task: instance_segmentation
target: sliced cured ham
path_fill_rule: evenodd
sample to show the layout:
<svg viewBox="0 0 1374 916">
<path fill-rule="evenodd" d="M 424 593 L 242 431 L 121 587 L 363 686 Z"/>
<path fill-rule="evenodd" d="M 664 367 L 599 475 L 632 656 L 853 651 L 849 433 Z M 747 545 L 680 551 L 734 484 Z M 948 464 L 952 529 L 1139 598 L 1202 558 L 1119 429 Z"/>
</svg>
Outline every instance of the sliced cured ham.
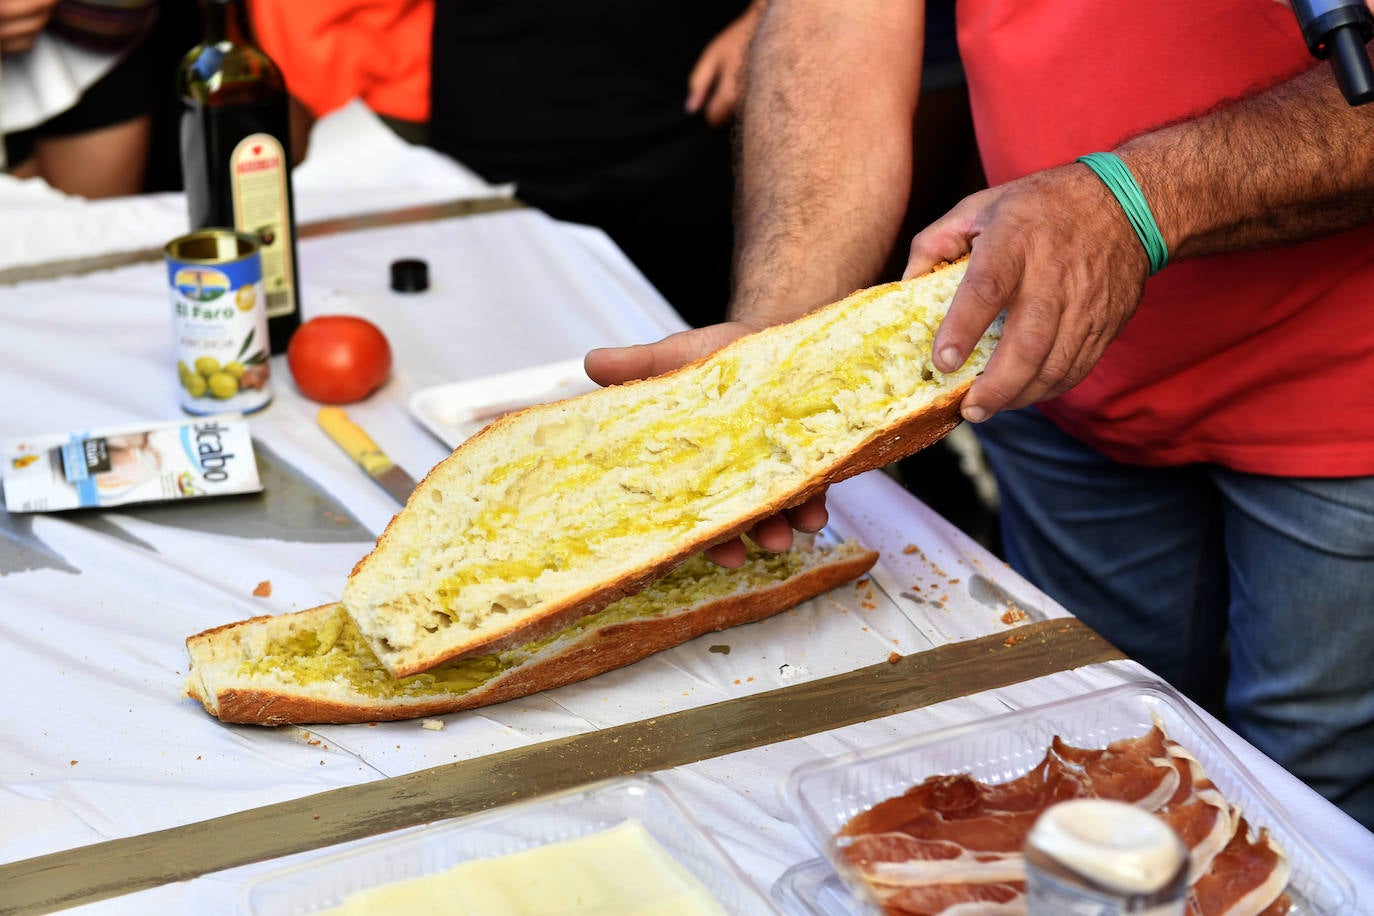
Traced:
<svg viewBox="0 0 1374 916">
<path fill-rule="evenodd" d="M 986 784 L 967 774 L 937 775 L 851 819 L 837 837 L 842 855 L 858 873 L 889 915 L 1006 916 L 1025 913 L 1025 863 L 1022 850 L 1032 825 L 1048 806 L 1075 798 L 1101 798 L 1130 803 L 1161 817 L 1180 837 L 1189 850 L 1188 916 L 1282 916 L 1292 908 L 1284 892 L 1292 871 L 1281 849 L 1264 830 L 1253 836 L 1245 821 L 1205 773 L 1197 757 L 1170 739 L 1158 724 L 1144 736 L 1116 741 L 1101 749 L 1075 747 L 1055 736 L 1043 759 L 1024 775 L 1004 783 Z"/>
<path fill-rule="evenodd" d="M 1187 909 L 1188 916 L 1257 916 L 1288 912 L 1288 904 L 1280 899 L 1288 883 L 1291 867 L 1285 855 L 1265 829 L 1253 834 L 1244 818 L 1238 816 L 1234 832 L 1225 848 L 1215 857 L 1208 871 L 1190 887 Z"/>
<path fill-rule="evenodd" d="M 908 886 L 959 882 L 975 884 L 1022 881 L 1024 877 L 1024 860 L 1021 852 L 975 852 L 956 842 L 920 839 L 901 833 L 863 836 L 845 848 L 845 857 L 874 884 Z"/>
<path fill-rule="evenodd" d="M 1094 797 L 1129 802 L 1151 811 L 1156 810 L 1173 796 L 1179 786 L 1180 774 L 1167 756 L 1166 740 L 1161 728 L 1157 726 L 1142 737 L 1117 741 L 1100 750 L 1080 749 L 1069 745 L 1056 736 L 1052 741 L 1050 753 L 1064 761 L 1066 767 L 1081 776 L 1085 788 L 1079 797 Z"/>
<path fill-rule="evenodd" d="M 966 774 L 930 777 L 898 797 L 885 801 L 850 821 L 841 833 L 848 835 L 902 831 L 919 837 L 936 838 L 924 830 L 940 830 L 939 824 L 955 821 L 970 821 L 990 815 L 997 816 L 1024 813 L 1033 817 L 1050 804 L 1078 796 L 1082 790 L 1076 777 L 1067 771 L 1060 759 L 1047 755 L 1036 767 L 1017 779 L 998 784 L 983 783 Z M 1018 848 L 1025 836 L 1023 831 L 1018 837 L 1011 837 L 1014 846 L 975 846 L 971 848 L 1006 849 Z"/>
<path fill-rule="evenodd" d="M 1100 797 L 1140 804 L 1152 811 L 1174 796 L 1181 777 L 1167 754 L 1163 731 L 1157 728 L 1141 738 L 1124 739 L 1099 750 L 1074 748 L 1055 738 L 1050 749 L 1038 765 L 1019 778 L 1004 783 L 986 784 L 967 774 L 935 776 L 855 817 L 843 830 L 841 835 L 904 832 L 920 838 L 956 840 L 971 849 L 991 851 L 1019 851 L 1034 820 L 1049 804 L 1074 798 Z"/>
<path fill-rule="evenodd" d="M 1189 850 L 1189 885 L 1193 884 L 1207 872 L 1216 856 L 1226 847 L 1235 831 L 1238 813 L 1225 799 L 1194 756 L 1179 745 L 1171 743 L 1168 753 L 1180 777 L 1179 786 L 1172 798 L 1156 813 L 1174 829 Z"/>
<path fill-rule="evenodd" d="M 901 916 L 954 916 L 979 914 L 983 916 L 1023 916 L 1026 912 L 1024 881 L 1019 883 L 926 885 L 902 889 L 879 897 L 886 913 Z"/>
</svg>

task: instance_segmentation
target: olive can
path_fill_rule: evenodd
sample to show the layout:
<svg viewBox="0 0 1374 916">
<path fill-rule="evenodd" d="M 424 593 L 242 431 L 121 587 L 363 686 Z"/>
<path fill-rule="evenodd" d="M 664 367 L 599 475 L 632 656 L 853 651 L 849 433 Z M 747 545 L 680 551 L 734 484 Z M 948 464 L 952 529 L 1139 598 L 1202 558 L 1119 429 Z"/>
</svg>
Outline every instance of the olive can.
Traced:
<svg viewBox="0 0 1374 916">
<path fill-rule="evenodd" d="M 179 237 L 166 244 L 165 253 L 173 311 L 174 340 L 180 405 L 189 414 L 251 413 L 267 405 L 271 399 L 268 323 L 258 240 L 253 235 L 213 227 Z"/>
</svg>

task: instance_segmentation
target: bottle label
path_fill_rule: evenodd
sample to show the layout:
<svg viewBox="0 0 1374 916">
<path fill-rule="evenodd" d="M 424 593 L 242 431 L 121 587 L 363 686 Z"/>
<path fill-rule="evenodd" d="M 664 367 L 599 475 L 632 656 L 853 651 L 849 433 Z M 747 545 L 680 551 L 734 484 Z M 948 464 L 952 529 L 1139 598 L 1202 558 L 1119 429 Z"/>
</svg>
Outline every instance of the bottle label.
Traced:
<svg viewBox="0 0 1374 916">
<path fill-rule="evenodd" d="M 295 309 L 295 280 L 288 235 L 290 223 L 290 201 L 287 184 L 288 161 L 281 143 L 269 133 L 252 133 L 239 142 L 230 157 L 231 192 L 236 229 L 256 236 L 259 241 L 268 318 L 291 314 Z"/>
</svg>

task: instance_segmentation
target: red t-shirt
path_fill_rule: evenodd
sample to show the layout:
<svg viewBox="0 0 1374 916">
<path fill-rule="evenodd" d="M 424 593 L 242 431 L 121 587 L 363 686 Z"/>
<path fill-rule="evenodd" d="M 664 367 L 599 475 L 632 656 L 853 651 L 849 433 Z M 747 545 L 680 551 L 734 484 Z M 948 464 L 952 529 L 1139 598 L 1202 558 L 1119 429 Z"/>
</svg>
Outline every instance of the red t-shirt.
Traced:
<svg viewBox="0 0 1374 916">
<path fill-rule="evenodd" d="M 1151 278 L 1137 313 L 1086 379 L 1064 396 L 1040 406 L 1059 427 L 1117 460 L 1157 466 L 1210 461 L 1250 473 L 1324 477 L 1374 474 L 1374 228 L 1373 224 L 1299 245 L 1178 262 Z M 1108 4 L 1078 0 L 959 0 L 959 36 L 986 173 L 993 185 L 1069 161 L 1086 152 L 1111 150 L 1127 138 L 1291 77 L 1311 64 L 1291 10 L 1264 0 L 1154 0 Z M 1292 143 L 1312 142 L 1294 128 Z"/>
</svg>

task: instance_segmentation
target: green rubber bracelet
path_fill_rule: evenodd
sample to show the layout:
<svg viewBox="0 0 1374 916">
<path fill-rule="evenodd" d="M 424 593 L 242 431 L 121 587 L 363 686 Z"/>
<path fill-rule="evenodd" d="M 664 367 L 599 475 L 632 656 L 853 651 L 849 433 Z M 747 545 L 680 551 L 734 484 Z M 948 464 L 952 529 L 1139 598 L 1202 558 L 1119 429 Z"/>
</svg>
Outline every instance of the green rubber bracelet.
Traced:
<svg viewBox="0 0 1374 916">
<path fill-rule="evenodd" d="M 1139 186 L 1125 163 L 1113 153 L 1097 152 L 1078 157 L 1076 161 L 1084 164 L 1100 178 L 1120 204 L 1143 246 L 1149 260 L 1151 276 L 1162 269 L 1168 263 L 1168 250 L 1150 209 Z"/>
</svg>

